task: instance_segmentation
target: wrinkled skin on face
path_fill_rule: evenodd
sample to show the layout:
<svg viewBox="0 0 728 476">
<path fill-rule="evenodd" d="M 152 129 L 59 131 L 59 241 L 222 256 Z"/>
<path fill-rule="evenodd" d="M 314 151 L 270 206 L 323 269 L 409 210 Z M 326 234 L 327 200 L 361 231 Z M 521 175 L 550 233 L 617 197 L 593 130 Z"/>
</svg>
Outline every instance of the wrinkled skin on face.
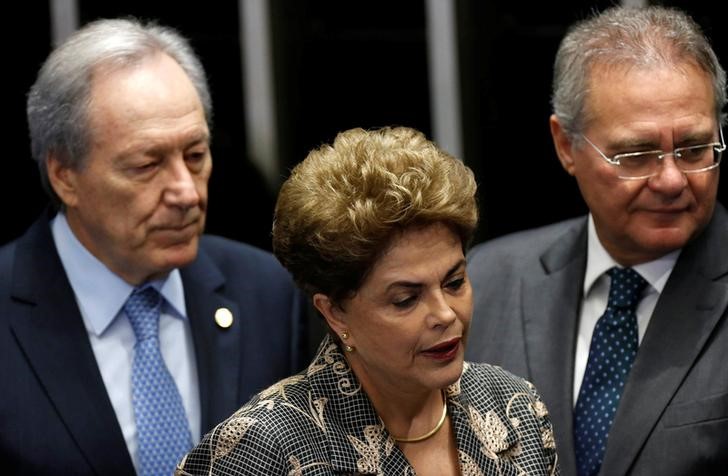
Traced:
<svg viewBox="0 0 728 476">
<path fill-rule="evenodd" d="M 133 285 L 161 276 L 195 259 L 200 235 L 204 228 L 207 203 L 207 186 L 212 167 L 209 145 L 209 132 L 202 104 L 192 84 L 180 66 L 168 56 L 159 54 L 145 59 L 142 63 L 106 74 L 102 70 L 92 78 L 89 118 L 91 145 L 84 164 L 80 169 L 65 168 L 52 154 L 47 161 L 52 186 L 63 202 L 70 227 L 83 245 L 112 271 Z"/>
<path fill-rule="evenodd" d="M 559 159 L 567 172 L 574 176 L 593 217 L 599 239 L 612 257 L 622 265 L 629 266 L 653 260 L 684 246 L 703 230 L 712 217 L 716 199 L 719 177 L 719 168 L 702 173 L 685 174 L 676 165 L 672 155 L 664 158 L 657 174 L 647 179 L 633 180 L 620 179 L 616 168 L 605 161 L 587 144 L 573 142 L 567 137 L 556 118 L 551 116 L 551 129 Z M 583 133 L 609 157 L 617 153 L 650 150 L 671 151 L 679 147 L 719 141 L 719 132 L 710 77 L 692 64 L 684 64 L 677 68 L 635 69 L 595 67 L 592 72 L 586 105 L 590 119 Z"/>
</svg>

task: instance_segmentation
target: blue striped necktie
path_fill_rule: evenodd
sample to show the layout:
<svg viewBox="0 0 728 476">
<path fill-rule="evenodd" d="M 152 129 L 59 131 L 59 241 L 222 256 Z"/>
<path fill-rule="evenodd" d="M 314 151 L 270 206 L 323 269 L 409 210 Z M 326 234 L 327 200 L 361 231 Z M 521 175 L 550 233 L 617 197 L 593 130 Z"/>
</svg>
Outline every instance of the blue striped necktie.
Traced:
<svg viewBox="0 0 728 476">
<path fill-rule="evenodd" d="M 591 476 L 599 473 L 607 442 L 607 438 L 623 389 L 637 352 L 638 344 L 638 331 L 635 311 L 646 282 L 637 272 L 630 268 L 618 268 L 614 267 L 607 272 L 611 278 L 607 309 L 599 319 L 594 329 L 589 350 L 589 355 L 583 381 L 579 393 L 574 413 L 574 432 L 578 476 Z"/>
<path fill-rule="evenodd" d="M 171 475 L 177 463 L 192 446 L 190 431 L 182 400 L 176 385 L 165 364 L 160 350 L 159 339 L 159 320 L 162 297 L 152 286 L 146 285 L 133 291 L 124 306 L 124 310 L 128 317 L 136 337 L 132 370 L 132 401 L 138 436 L 138 455 L 139 475 L 145 476 L 160 475 Z"/>
</svg>

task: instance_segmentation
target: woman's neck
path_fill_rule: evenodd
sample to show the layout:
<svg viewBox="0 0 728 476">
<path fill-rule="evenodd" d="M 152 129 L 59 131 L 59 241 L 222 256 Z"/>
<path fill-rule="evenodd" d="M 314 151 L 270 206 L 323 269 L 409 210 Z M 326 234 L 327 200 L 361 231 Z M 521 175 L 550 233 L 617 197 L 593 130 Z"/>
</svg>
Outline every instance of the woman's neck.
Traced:
<svg viewBox="0 0 728 476">
<path fill-rule="evenodd" d="M 426 434 L 436 427 L 442 418 L 444 406 L 446 405 L 444 392 L 440 389 L 421 388 L 417 389 L 408 389 L 399 382 L 388 382 L 381 379 L 374 380 L 354 359 L 350 359 L 349 364 L 380 418 L 391 435 L 402 438 L 417 437 Z"/>
</svg>

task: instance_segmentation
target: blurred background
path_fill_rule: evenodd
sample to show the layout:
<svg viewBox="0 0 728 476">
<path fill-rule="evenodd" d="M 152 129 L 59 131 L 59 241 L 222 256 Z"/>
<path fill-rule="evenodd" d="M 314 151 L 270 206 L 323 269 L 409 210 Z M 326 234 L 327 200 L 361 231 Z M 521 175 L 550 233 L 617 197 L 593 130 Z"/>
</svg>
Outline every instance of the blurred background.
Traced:
<svg viewBox="0 0 728 476">
<path fill-rule="evenodd" d="M 14 14 L 5 18 L 19 34 L 5 39 L 8 58 L 5 95 L 8 162 L 0 199 L 10 209 L 0 233 L 0 245 L 20 235 L 47 205 L 35 164 L 31 161 L 24 102 L 38 69 L 53 45 L 79 26 L 98 18 L 132 16 L 174 27 L 190 39 L 208 74 L 214 105 L 212 153 L 214 168 L 211 181 L 207 231 L 270 249 L 270 229 L 275 196 L 288 171 L 313 148 L 334 138 L 337 132 L 353 127 L 404 125 L 419 129 L 474 170 L 480 186 L 481 223 L 476 241 L 582 214 L 586 210 L 573 179 L 562 170 L 553 151 L 548 125 L 552 62 L 559 42 L 569 24 L 615 3 L 610 1 L 402 0 L 231 0 L 216 2 L 125 0 L 30 0 L 13 6 Z M 702 25 L 724 67 L 728 67 L 728 33 L 713 1 L 627 1 L 631 4 L 659 4 L 683 8 Z M 728 205 L 728 186 L 724 180 L 719 189 L 719 201 Z"/>
</svg>

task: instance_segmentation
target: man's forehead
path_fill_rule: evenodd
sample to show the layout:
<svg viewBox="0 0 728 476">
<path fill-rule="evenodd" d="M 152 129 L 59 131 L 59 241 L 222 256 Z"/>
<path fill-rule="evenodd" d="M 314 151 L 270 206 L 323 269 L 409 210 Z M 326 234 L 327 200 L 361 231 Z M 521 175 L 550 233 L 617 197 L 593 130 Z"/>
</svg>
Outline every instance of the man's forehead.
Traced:
<svg viewBox="0 0 728 476">
<path fill-rule="evenodd" d="M 631 122 L 636 129 L 658 129 L 656 122 L 663 122 L 667 119 L 678 131 L 688 128 L 713 128 L 717 118 L 715 114 L 715 99 L 711 77 L 703 70 L 692 64 L 684 64 L 677 68 L 663 66 L 658 68 L 651 67 L 599 65 L 590 70 L 584 101 L 584 114 L 586 125 L 596 122 L 604 122 L 612 124 L 616 122 Z"/>
</svg>

